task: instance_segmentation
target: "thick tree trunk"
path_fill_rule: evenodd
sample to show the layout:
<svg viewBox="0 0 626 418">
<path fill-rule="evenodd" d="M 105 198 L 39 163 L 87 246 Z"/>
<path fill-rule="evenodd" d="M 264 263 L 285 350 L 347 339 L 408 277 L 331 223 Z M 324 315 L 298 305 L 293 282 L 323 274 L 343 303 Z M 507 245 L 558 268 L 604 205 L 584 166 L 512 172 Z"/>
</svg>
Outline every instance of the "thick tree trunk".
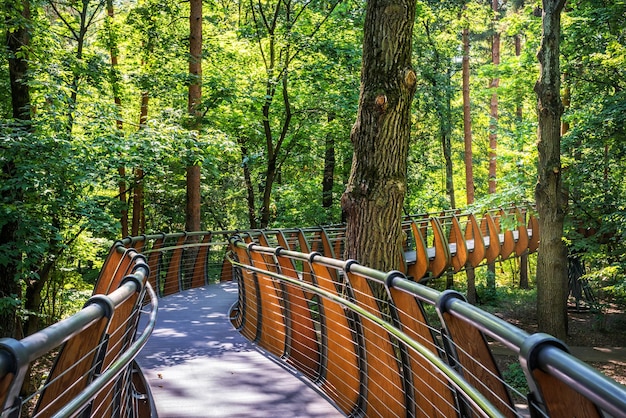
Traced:
<svg viewBox="0 0 626 418">
<path fill-rule="evenodd" d="M 465 173 L 466 193 L 467 205 L 474 203 L 475 193 L 475 188 L 473 174 L 473 158 L 472 135 L 470 99 L 470 52 L 469 29 L 465 27 L 462 31 L 463 48 L 462 69 L 463 117 L 464 139 L 464 151 Z"/>
<path fill-rule="evenodd" d="M 189 19 L 190 27 L 190 47 L 189 70 L 191 78 L 191 82 L 189 86 L 188 103 L 188 108 L 189 114 L 195 119 L 193 129 L 199 129 L 201 115 L 199 111 L 201 100 L 202 69 L 201 65 L 202 59 L 202 0 L 190 0 L 190 15 Z M 201 167 L 195 164 L 187 167 L 186 174 L 187 197 L 186 198 L 186 231 L 197 231 L 201 229 L 201 195 L 200 191 L 201 181 Z"/>
<path fill-rule="evenodd" d="M 406 189 L 406 173 L 411 119 L 410 109 L 416 86 L 416 76 L 411 65 L 412 32 L 416 5 L 414 1 L 408 0 L 383 1 L 372 0 L 367 2 L 365 22 L 361 79 L 361 89 L 357 119 L 351 134 L 354 151 L 351 173 L 347 188 L 342 197 L 342 206 L 347 215 L 346 244 L 346 256 L 370 267 L 385 271 L 399 268 L 402 252 L 403 233 L 401 226 L 402 210 Z"/>
<path fill-rule="evenodd" d="M 560 41 L 560 17 L 566 0 L 543 0 L 542 33 L 541 46 L 538 55 L 540 66 L 540 77 L 535 86 L 535 91 L 538 98 L 538 181 L 535 192 L 541 236 L 537 264 L 537 305 L 539 330 L 553 335 L 563 339 L 567 333 L 567 254 L 563 239 L 563 225 L 567 204 L 566 195 L 563 190 L 560 155 L 560 121 L 563 109 L 560 97 L 560 63 L 559 59 Z"/>
</svg>

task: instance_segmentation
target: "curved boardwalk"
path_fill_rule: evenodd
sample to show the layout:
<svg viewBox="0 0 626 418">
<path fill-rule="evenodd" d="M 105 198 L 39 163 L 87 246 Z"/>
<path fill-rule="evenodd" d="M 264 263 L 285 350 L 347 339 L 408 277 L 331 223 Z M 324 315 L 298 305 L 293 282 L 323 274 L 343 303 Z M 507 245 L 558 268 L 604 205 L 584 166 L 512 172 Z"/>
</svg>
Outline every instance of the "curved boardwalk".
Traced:
<svg viewBox="0 0 626 418">
<path fill-rule="evenodd" d="M 138 357 L 138 361 L 150 385 L 155 401 L 159 417 L 259 417 L 339 417 L 343 415 L 324 397 L 295 373 L 284 368 L 237 332 L 229 322 L 228 311 L 237 298 L 237 284 L 230 282 L 185 291 L 179 294 L 168 296 L 160 300 L 157 325 L 147 344 Z"/>
</svg>

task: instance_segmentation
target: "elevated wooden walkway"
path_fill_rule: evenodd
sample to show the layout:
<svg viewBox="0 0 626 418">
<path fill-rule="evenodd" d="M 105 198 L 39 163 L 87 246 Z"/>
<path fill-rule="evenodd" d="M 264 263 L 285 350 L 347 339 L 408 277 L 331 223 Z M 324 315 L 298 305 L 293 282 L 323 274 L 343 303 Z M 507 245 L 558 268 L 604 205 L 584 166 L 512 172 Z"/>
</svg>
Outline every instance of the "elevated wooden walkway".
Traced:
<svg viewBox="0 0 626 418">
<path fill-rule="evenodd" d="M 247 417 L 251 418 L 282 417 L 344 417 L 326 398 L 313 388 L 312 384 L 300 378 L 298 374 L 273 359 L 233 328 L 228 316 L 230 307 L 237 301 L 238 293 L 237 283 L 230 282 L 193 289 L 163 298 L 160 303 L 156 328 L 138 357 L 138 361 L 150 386 L 159 417 L 215 417 L 224 418 Z"/>
<path fill-rule="evenodd" d="M 0 339 L 0 418 L 24 416 L 51 417 L 175 417 L 315 417 L 352 416 L 375 417 L 528 416 L 572 417 L 626 417 L 626 390 L 572 355 L 563 343 L 546 334 L 529 334 L 465 302 L 463 295 L 453 291 L 439 292 L 416 282 L 516 256 L 522 259 L 538 249 L 539 233 L 534 217 L 516 208 L 489 211 L 479 220 L 471 214 L 448 213 L 427 217 L 409 217 L 402 223 L 407 236 L 403 271 L 380 272 L 341 257 L 345 236 L 343 226 L 243 231 L 208 231 L 128 237 L 113 244 L 91 298 L 80 312 L 22 340 Z M 492 346 L 505 349 L 523 370 L 527 387 L 513 387 L 495 361 Z M 44 358 L 55 360 L 43 383 L 41 376 L 31 376 L 32 365 Z M 25 383 L 35 383 L 27 394 Z M 207 285 L 221 279 L 226 283 Z"/>
</svg>

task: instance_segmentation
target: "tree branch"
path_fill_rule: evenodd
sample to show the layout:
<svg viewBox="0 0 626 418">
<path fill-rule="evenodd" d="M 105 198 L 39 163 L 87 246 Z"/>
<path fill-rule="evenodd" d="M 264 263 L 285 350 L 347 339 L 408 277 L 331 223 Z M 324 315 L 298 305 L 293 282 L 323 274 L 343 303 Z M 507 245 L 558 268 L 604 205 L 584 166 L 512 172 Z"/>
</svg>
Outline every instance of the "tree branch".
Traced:
<svg viewBox="0 0 626 418">
<path fill-rule="evenodd" d="M 73 35 L 75 40 L 78 41 L 80 37 L 68 22 L 62 15 L 58 9 L 57 8 L 55 4 L 52 0 L 48 0 L 48 2 L 52 8 L 55 13 L 59 18 L 65 25 Z"/>
</svg>

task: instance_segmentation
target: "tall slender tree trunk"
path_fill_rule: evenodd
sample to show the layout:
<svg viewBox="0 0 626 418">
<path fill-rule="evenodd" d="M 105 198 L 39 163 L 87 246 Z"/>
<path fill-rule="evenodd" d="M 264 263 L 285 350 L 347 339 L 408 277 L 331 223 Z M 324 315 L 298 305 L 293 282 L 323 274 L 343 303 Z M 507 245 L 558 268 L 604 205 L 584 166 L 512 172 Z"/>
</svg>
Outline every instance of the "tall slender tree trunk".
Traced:
<svg viewBox="0 0 626 418">
<path fill-rule="evenodd" d="M 568 78 L 569 78 L 567 73 L 564 73 L 563 76 L 564 87 L 563 88 L 562 102 L 564 111 L 570 108 L 571 102 L 571 91 L 570 84 Z M 570 123 L 566 120 L 561 120 L 561 136 L 565 135 L 570 129 Z"/>
<path fill-rule="evenodd" d="M 88 20 L 88 9 L 89 1 L 82 1 L 82 9 L 79 10 L 79 30 L 72 33 L 75 33 L 75 39 L 77 43 L 76 52 L 76 58 L 78 62 L 82 61 L 84 45 L 87 32 L 89 25 Z M 70 100 L 68 106 L 68 116 L 67 131 L 68 135 L 71 135 L 73 130 L 75 114 L 78 104 L 78 94 L 81 77 L 80 72 L 75 72 L 70 88 L 71 91 L 70 96 Z"/>
<path fill-rule="evenodd" d="M 190 29 L 190 47 L 189 70 L 191 78 L 191 82 L 189 86 L 188 105 L 188 109 L 189 113 L 194 120 L 193 129 L 199 130 L 201 121 L 201 115 L 199 109 L 201 103 L 202 63 L 202 0 L 190 0 L 190 15 L 189 19 Z M 197 164 L 190 164 L 186 170 L 186 185 L 187 189 L 186 204 L 186 231 L 197 231 L 201 229 L 201 195 L 200 191 L 201 179 L 201 166 Z"/>
<path fill-rule="evenodd" d="M 118 52 L 114 30 L 114 11 L 113 0 L 107 0 L 106 8 L 107 10 L 107 26 L 109 37 L 108 41 L 109 45 L 111 66 L 111 82 L 113 89 L 114 102 L 117 110 L 116 125 L 121 138 L 123 138 L 123 121 L 121 115 L 121 99 L 119 89 L 119 79 L 117 67 L 118 65 Z M 124 165 L 120 165 L 118 168 L 119 181 L 118 179 L 118 192 L 121 205 L 120 217 L 121 231 L 122 237 L 128 236 L 129 232 L 128 211 L 128 204 L 127 199 L 128 197 L 126 175 L 126 169 Z"/>
<path fill-rule="evenodd" d="M 445 103 L 441 105 L 443 112 L 440 122 L 440 131 L 443 153 L 445 162 L 446 178 L 446 191 L 449 198 L 450 206 L 452 209 L 456 208 L 455 190 L 454 185 L 452 151 L 452 144 L 451 135 L 452 137 L 451 120 L 452 115 L 451 108 L 451 88 L 450 84 L 451 80 L 451 70 L 449 68 L 446 74 L 445 99 Z"/>
<path fill-rule="evenodd" d="M 411 0 L 371 0 L 367 2 L 364 28 L 363 57 L 361 75 L 361 89 L 357 118 L 351 133 L 354 152 L 351 173 L 347 187 L 342 197 L 342 206 L 347 215 L 346 242 L 345 256 L 373 268 L 386 271 L 398 268 L 402 255 L 403 234 L 401 226 L 402 210 L 406 189 L 407 162 L 411 119 L 410 110 L 416 86 L 416 76 L 411 64 L 412 36 L 416 4 Z M 378 290 L 378 297 L 384 297 Z"/>
<path fill-rule="evenodd" d="M 475 196 L 475 188 L 473 174 L 473 156 L 470 95 L 470 43 L 469 28 L 466 27 L 462 29 L 463 54 L 462 61 L 462 86 L 463 108 L 464 149 L 465 176 L 466 196 L 467 204 L 470 205 L 474 202 Z M 476 303 L 477 299 L 475 273 L 474 267 L 468 265 L 466 269 L 467 287 L 467 298 L 469 303 Z"/>
<path fill-rule="evenodd" d="M 301 2 L 280 0 L 263 2 L 250 0 L 249 5 L 250 14 L 257 30 L 259 49 L 264 62 L 267 78 L 265 82 L 265 100 L 262 107 L 262 123 L 265 140 L 265 150 L 267 159 L 264 182 L 261 193 L 262 197 L 260 212 L 259 227 L 264 228 L 269 225 L 271 218 L 272 189 L 275 181 L 280 181 L 280 169 L 282 149 L 290 129 L 293 114 L 290 100 L 289 89 L 290 65 L 295 56 L 303 51 L 304 45 L 294 46 L 291 32 L 301 17 L 305 16 L 304 9 L 311 6 L 311 2 Z M 324 12 L 324 17 L 310 32 L 308 36 L 312 38 L 339 4 L 340 0 L 329 3 Z M 272 104 L 278 92 L 282 95 L 282 114 L 272 117 Z M 273 125 L 272 120 L 280 120 L 279 124 Z"/>
<path fill-rule="evenodd" d="M 528 250 L 522 253 L 519 259 L 519 285 L 521 289 L 529 289 L 528 266 Z M 523 114 L 522 97 L 518 95 L 516 106 L 516 122 L 519 126 L 523 121 Z M 514 34 L 514 50 L 515 56 L 519 58 L 521 56 L 522 48 L 522 39 L 520 34 Z M 517 5 L 519 6 L 513 10 L 517 13 L 518 12 L 523 3 Z"/>
<path fill-rule="evenodd" d="M 560 123 L 563 107 L 560 97 L 560 22 L 565 0 L 543 0 L 542 31 L 541 45 L 538 54 L 540 66 L 540 76 L 535 86 L 538 102 L 538 181 L 535 191 L 541 237 L 538 253 L 537 266 L 537 310 L 539 330 L 553 335 L 559 338 L 565 338 L 567 331 L 567 298 L 568 294 L 567 277 L 567 254 L 563 239 L 563 225 L 567 207 L 567 199 L 563 189 L 560 154 Z"/>
<path fill-rule="evenodd" d="M 514 37 L 514 48 L 516 58 L 521 56 L 522 44 L 521 36 L 517 33 Z M 518 122 L 521 122 L 523 118 L 523 108 L 521 98 L 520 98 L 516 106 L 516 115 Z"/>
<path fill-rule="evenodd" d="M 7 46 L 11 95 L 12 115 L 15 122 L 15 128 L 30 131 L 31 111 L 30 89 L 28 83 L 28 71 L 29 49 L 31 37 L 29 30 L 31 17 L 29 0 L 22 0 L 13 2 L 4 2 L 5 9 L 6 41 Z M 18 269 L 19 253 L 17 247 L 17 235 L 19 227 L 19 214 L 15 211 L 5 215 L 0 228 L 0 248 L 9 259 L 0 264 L 0 298 L 6 298 L 10 303 L 3 304 L 4 308 L 0 310 L 0 337 L 15 337 L 18 329 L 17 302 L 21 296 L 22 288 L 18 279 Z M 17 165 L 13 159 L 5 159 L 1 164 L 0 181 L 8 183 L 17 176 Z M 12 189 L 3 188 L 0 196 L 3 201 L 16 203 L 22 200 L 22 190 L 16 187 Z"/>
<path fill-rule="evenodd" d="M 145 233 L 145 226 L 144 195 L 144 173 L 143 168 L 139 167 L 134 170 L 133 202 L 131 236 L 136 236 Z"/>
<path fill-rule="evenodd" d="M 271 207 L 271 197 L 273 185 L 277 177 L 278 171 L 278 160 L 279 152 L 286 138 L 291 123 L 292 115 L 291 105 L 289 95 L 289 86 L 288 69 L 284 67 L 281 83 L 281 90 L 284 107 L 284 116 L 280 133 L 275 145 L 274 142 L 269 119 L 271 100 L 267 100 L 263 108 L 263 114 L 264 118 L 263 122 L 267 145 L 268 159 L 263 192 L 260 222 L 260 227 L 264 228 L 268 226 L 270 221 Z M 271 80 L 268 80 L 268 91 L 270 88 Z M 284 54 L 289 55 L 289 46 Z"/>
<path fill-rule="evenodd" d="M 497 89 L 499 86 L 499 78 L 497 75 L 490 80 L 490 88 L 493 89 L 490 102 L 489 146 L 489 185 L 488 192 L 492 194 L 496 193 L 497 163 L 497 140 L 498 118 L 498 100 Z M 500 34 L 497 27 L 499 8 L 499 0 L 492 0 L 492 9 L 494 13 L 494 32 L 492 38 L 492 63 L 496 72 L 500 63 Z"/>
<path fill-rule="evenodd" d="M 331 208 L 333 203 L 334 171 L 335 171 L 335 141 L 332 133 L 327 133 L 325 140 L 325 147 L 324 170 L 322 185 L 322 207 L 327 208 Z M 329 123 L 333 121 L 335 117 L 333 113 L 329 113 L 327 119 Z"/>
<path fill-rule="evenodd" d="M 132 187 L 132 211 L 131 234 L 134 236 L 145 233 L 146 227 L 144 189 L 144 180 L 145 174 L 142 167 L 140 166 L 134 169 L 134 175 Z M 145 128 L 148 118 L 150 96 L 148 91 L 144 90 L 141 94 L 139 124 L 139 131 Z"/>
<path fill-rule="evenodd" d="M 6 42 L 9 54 L 8 60 L 13 118 L 17 120 L 27 121 L 31 121 L 30 96 L 30 91 L 28 83 L 28 64 L 30 40 L 29 23 L 31 18 L 30 9 L 30 0 L 21 0 L 13 2 L 4 2 L 8 10 L 6 10 L 7 19 Z"/>
<path fill-rule="evenodd" d="M 490 101 L 489 145 L 489 167 L 488 194 L 496 194 L 497 178 L 497 143 L 498 117 L 498 98 L 497 89 L 499 86 L 499 78 L 497 74 L 490 80 L 490 88 L 493 89 Z M 492 64 L 497 73 L 500 62 L 500 34 L 497 27 L 499 8 L 499 0 L 492 0 L 492 10 L 494 14 L 492 42 Z M 487 288 L 491 289 L 495 289 L 496 285 L 496 272 L 495 263 L 489 263 L 487 275 Z"/>
<path fill-rule="evenodd" d="M 255 198 L 254 186 L 252 182 L 251 172 L 249 164 L 249 155 L 248 150 L 245 144 L 246 140 L 242 138 L 238 138 L 242 159 L 242 165 L 246 190 L 246 195 L 248 214 L 249 226 L 252 230 L 258 228 L 257 224 Z"/>
<path fill-rule="evenodd" d="M 464 140 L 464 152 L 465 172 L 466 194 L 467 204 L 470 205 L 474 202 L 475 196 L 475 188 L 473 174 L 473 155 L 472 136 L 471 113 L 470 90 L 470 45 L 469 28 L 463 28 L 462 33 L 463 50 L 462 67 L 463 118 Z"/>
</svg>

